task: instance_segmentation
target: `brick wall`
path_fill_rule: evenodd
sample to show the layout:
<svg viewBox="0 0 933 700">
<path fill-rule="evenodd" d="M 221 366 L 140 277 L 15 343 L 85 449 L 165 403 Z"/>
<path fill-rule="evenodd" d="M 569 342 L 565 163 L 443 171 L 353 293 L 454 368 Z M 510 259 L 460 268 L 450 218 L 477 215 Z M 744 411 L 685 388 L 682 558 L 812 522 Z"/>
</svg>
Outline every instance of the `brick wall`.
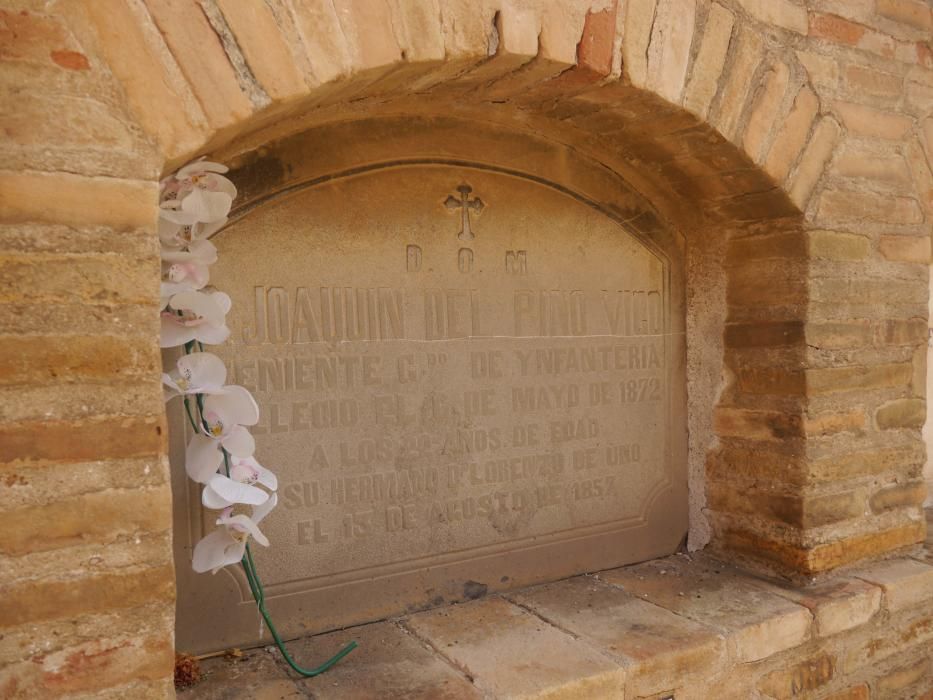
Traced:
<svg viewBox="0 0 933 700">
<path fill-rule="evenodd" d="M 156 344 L 158 263 L 154 209 L 159 174 L 204 151 L 229 159 L 275 138 L 354 115 L 451 113 L 524 128 L 567 143 L 627 179 L 686 240 L 691 257 L 720 272 L 727 302 L 721 368 L 696 375 L 692 389 L 719 398 L 714 418 L 692 424 L 691 460 L 707 477 L 693 479 L 695 532 L 702 543 L 707 516 L 712 547 L 778 573 L 806 575 L 879 555 L 923 539 L 922 474 L 930 220 L 933 215 L 933 13 L 923 0 L 605 0 L 592 8 L 569 0 L 545 0 L 522 7 L 493 3 L 340 1 L 324 9 L 304 0 L 130 0 L 119 2 L 0 0 L 0 250 L 2 269 L 0 390 L 6 394 L 0 426 L 0 506 L 9 525 L 1 536 L 0 689 L 40 697 L 94 690 L 96 697 L 159 697 L 170 693 L 173 599 L 170 518 Z M 702 318 L 716 319 L 723 309 L 704 307 L 704 290 L 692 289 Z"/>
</svg>

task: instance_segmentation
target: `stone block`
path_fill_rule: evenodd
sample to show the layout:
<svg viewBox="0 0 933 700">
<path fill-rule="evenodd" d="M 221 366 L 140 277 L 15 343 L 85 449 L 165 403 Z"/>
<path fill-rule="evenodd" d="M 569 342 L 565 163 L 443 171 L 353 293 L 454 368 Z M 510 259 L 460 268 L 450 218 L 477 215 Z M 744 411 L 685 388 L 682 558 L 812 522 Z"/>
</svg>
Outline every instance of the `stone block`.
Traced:
<svg viewBox="0 0 933 700">
<path fill-rule="evenodd" d="M 778 61 L 772 65 L 762 78 L 762 86 L 756 96 L 745 130 L 743 141 L 743 147 L 747 155 L 758 164 L 762 161 L 764 147 L 768 144 L 770 135 L 773 127 L 780 114 L 780 109 L 787 89 L 789 77 L 789 69 L 785 63 Z"/>
<path fill-rule="evenodd" d="M 917 507 L 922 505 L 927 494 L 926 484 L 920 480 L 883 487 L 870 496 L 869 504 L 873 512 L 879 514 L 894 508 Z"/>
<path fill-rule="evenodd" d="M 167 486 L 143 489 L 106 490 L 44 505 L 7 511 L 5 515 L 12 527 L 0 536 L 0 553 L 12 556 L 61 548 L 84 542 L 104 543 L 139 532 L 162 532 L 169 529 L 171 521 L 171 495 Z"/>
<path fill-rule="evenodd" d="M 861 24 L 849 21 L 836 15 L 820 13 L 810 13 L 810 36 L 867 51 L 888 59 L 894 58 L 896 49 L 896 41 L 890 36 L 870 29 Z"/>
<path fill-rule="evenodd" d="M 903 81 L 901 77 L 891 73 L 880 71 L 854 64 L 845 66 L 845 82 L 848 92 L 854 95 L 862 93 L 891 101 L 896 100 L 900 95 L 903 88 Z"/>
<path fill-rule="evenodd" d="M 859 578 L 882 588 L 884 595 L 884 606 L 888 611 L 897 612 L 914 607 L 919 607 L 933 599 L 933 567 L 915 560 L 904 559 L 882 562 L 872 567 L 853 573 Z"/>
<path fill-rule="evenodd" d="M 871 250 L 871 239 L 866 236 L 842 232 L 817 230 L 808 232 L 809 246 L 809 251 L 812 258 L 842 261 L 862 260 L 868 256 Z"/>
<path fill-rule="evenodd" d="M 841 578 L 823 582 L 813 586 L 798 588 L 789 588 L 763 582 L 759 583 L 764 589 L 788 599 L 807 608 L 814 617 L 814 634 L 820 637 L 828 637 L 854 629 L 868 623 L 880 609 L 882 596 L 879 587 L 855 578 Z"/>
<path fill-rule="evenodd" d="M 670 557 L 638 565 L 599 573 L 600 579 L 621 587 L 630 594 L 683 616 L 724 631 L 738 661 L 742 663 L 757 661 L 801 644 L 808 637 L 812 617 L 807 609 L 762 589 L 722 565 L 696 556 L 692 562 L 683 557 Z"/>
<path fill-rule="evenodd" d="M 509 698 L 533 697 L 578 699 L 623 696 L 625 681 L 625 670 L 596 651 L 576 643 L 572 637 L 522 609 L 496 597 L 491 598 L 414 615 L 406 619 L 405 624 L 413 633 L 430 644 L 471 677 L 478 688 L 494 697 Z"/>
<path fill-rule="evenodd" d="M 723 136 L 734 143 L 737 142 L 739 123 L 753 83 L 753 78 L 762 59 L 763 51 L 762 37 L 753 29 L 746 26 L 739 35 L 731 68 L 724 73 L 723 84 L 717 112 L 714 115 L 712 122 Z"/>
<path fill-rule="evenodd" d="M 875 411 L 875 422 L 879 429 L 884 430 L 907 428 L 921 428 L 926 420 L 926 405 L 923 399 L 897 399 L 884 404 Z"/>
<path fill-rule="evenodd" d="M 886 155 L 869 150 L 865 150 L 849 146 L 835 160 L 833 166 L 833 172 L 843 177 L 858 178 L 901 187 L 911 185 L 911 178 L 905 159 L 899 155 Z"/>
<path fill-rule="evenodd" d="M 805 35 L 808 30 L 808 19 L 806 9 L 788 0 L 738 0 L 738 4 L 755 19 L 767 25 L 772 25 Z"/>
<path fill-rule="evenodd" d="M 783 412 L 724 407 L 719 407 L 715 410 L 714 419 L 714 426 L 717 435 L 738 437 L 749 439 L 772 441 L 778 441 L 793 437 L 801 437 L 803 433 L 802 416 Z"/>
<path fill-rule="evenodd" d="M 865 347 L 871 346 L 875 340 L 875 330 L 870 321 L 866 320 L 857 320 L 855 321 L 835 321 L 814 322 L 807 325 L 806 331 L 807 343 L 822 349 Z"/>
<path fill-rule="evenodd" d="M 764 164 L 765 171 L 778 182 L 783 182 L 799 155 L 807 141 L 813 121 L 819 108 L 819 100 L 809 87 L 803 86 L 797 94 L 791 111 L 782 122 L 767 154 Z"/>
<path fill-rule="evenodd" d="M 174 654 L 169 635 L 146 636 L 138 635 L 108 635 L 94 639 L 80 639 L 47 653 L 34 653 L 27 659 L 0 668 L 0 695 L 10 698 L 105 697 L 106 689 L 136 681 L 144 685 L 156 683 L 172 674 Z M 147 697 L 166 697 L 161 694 Z"/>
<path fill-rule="evenodd" d="M 901 387 L 907 385 L 911 379 L 912 369 L 910 363 L 891 363 L 866 367 L 835 367 L 807 370 L 807 385 L 809 395 L 817 395 L 856 390 L 866 390 L 893 387 Z"/>
<path fill-rule="evenodd" d="M 804 209 L 817 183 L 821 177 L 831 157 L 840 133 L 839 125 L 831 117 L 823 117 L 818 122 L 793 174 L 789 191 L 789 195 L 792 200 L 800 209 Z"/>
<path fill-rule="evenodd" d="M 931 246 L 929 236 L 912 236 L 882 235 L 879 242 L 879 250 L 886 259 L 898 262 L 906 262 L 926 265 L 930 263 L 931 257 Z"/>
<path fill-rule="evenodd" d="M 242 91 L 235 69 L 226 53 L 219 36 L 211 25 L 202 8 L 195 0 L 176 0 L 164 1 L 148 0 L 146 4 L 150 13 L 202 107 L 211 125 L 216 128 L 233 125 L 249 116 L 254 109 L 249 97 Z"/>
<path fill-rule="evenodd" d="M 808 436 L 821 436 L 830 435 L 842 432 L 859 432 L 863 430 L 867 421 L 867 417 L 863 409 L 856 409 L 848 411 L 823 413 L 806 417 L 804 427 Z"/>
<path fill-rule="evenodd" d="M 647 82 L 649 87 L 670 102 L 680 104 L 686 76 L 696 17 L 696 0 L 659 0 L 657 7 L 648 54 Z"/>
<path fill-rule="evenodd" d="M 837 692 L 825 697 L 824 700 L 869 700 L 870 696 L 870 688 L 865 684 L 858 684 Z"/>
<path fill-rule="evenodd" d="M 623 57 L 622 66 L 630 82 L 637 87 L 646 87 L 648 75 L 648 52 L 655 15 L 657 0 L 628 0 L 625 4 L 626 15 L 622 49 Z"/>
<path fill-rule="evenodd" d="M 812 461 L 809 465 L 809 475 L 812 480 L 819 482 L 841 480 L 880 474 L 897 471 L 923 463 L 922 445 L 881 449 L 866 449 L 849 452 L 841 455 Z"/>
<path fill-rule="evenodd" d="M 919 683 L 925 679 L 929 679 L 933 657 L 927 654 L 923 658 L 901 665 L 886 673 L 875 681 L 878 696 L 882 698 L 900 698 L 913 696 L 908 694 L 911 687 Z"/>
<path fill-rule="evenodd" d="M 921 31 L 933 32 L 933 10 L 928 3 L 921 0 L 876 0 L 876 10 L 878 14 L 891 20 L 909 25 Z"/>
<path fill-rule="evenodd" d="M 63 173 L 49 174 L 0 172 L 0 221 L 11 223 L 37 222 L 78 226 L 83 224 L 111 226 L 118 230 L 137 229 L 155 230 L 157 216 L 158 186 L 156 182 L 148 182 L 107 178 L 87 178 Z"/>
<path fill-rule="evenodd" d="M 818 217 L 826 221 L 865 221 L 906 225 L 923 223 L 923 215 L 917 200 L 911 197 L 877 194 L 851 190 L 825 190 L 820 197 Z"/>
<path fill-rule="evenodd" d="M 840 79 L 840 67 L 838 62 L 832 57 L 808 51 L 798 50 L 796 54 L 798 59 L 806 70 L 813 85 L 822 88 L 836 89 Z"/>
<path fill-rule="evenodd" d="M 139 376 L 151 381 L 161 369 L 161 360 L 158 350 L 153 343 L 139 339 L 124 339 L 112 337 L 54 336 L 15 336 L 4 339 L 0 347 L 0 385 L 59 380 L 93 379 L 108 380 Z"/>
<path fill-rule="evenodd" d="M 780 668 L 765 675 L 758 681 L 757 687 L 766 697 L 782 700 L 788 700 L 818 691 L 824 686 L 832 682 L 836 675 L 837 658 L 833 655 L 826 653 L 820 653 L 811 656 L 797 663 Z"/>
<path fill-rule="evenodd" d="M 24 254 L 3 256 L 3 265 L 0 271 L 0 300 L 7 302 L 46 303 L 134 303 L 151 305 L 153 313 L 157 311 L 158 261 L 153 257 L 147 262 L 110 255 L 56 255 Z M 43 340 L 36 338 L 31 341 L 38 346 Z M 51 339 L 50 346 L 54 347 L 55 341 Z"/>
<path fill-rule="evenodd" d="M 896 141 L 902 139 L 912 126 L 912 121 L 909 117 L 893 112 L 876 109 L 865 105 L 846 102 L 833 102 L 832 106 L 835 112 L 839 115 L 850 134 L 884 139 Z"/>
<path fill-rule="evenodd" d="M 432 700 L 437 697 L 452 700 L 479 700 L 483 695 L 462 673 L 441 658 L 448 650 L 440 647 L 440 654 L 432 651 L 406 630 L 389 621 L 292 641 L 286 645 L 290 652 L 297 660 L 330 658 L 352 639 L 360 645 L 352 654 L 321 677 L 297 681 L 300 687 L 320 700 L 342 700 L 347 697 L 362 700 L 381 700 L 385 698 L 410 698 L 414 700 Z"/>
<path fill-rule="evenodd" d="M 221 656 L 200 661 L 201 680 L 195 685 L 179 690 L 175 696 L 180 700 L 302 700 L 305 696 L 293 681 L 285 675 L 274 658 L 279 652 L 273 648 L 265 648 L 245 652 L 242 656 Z M 302 663 L 302 657 L 298 656 L 298 663 Z"/>
<path fill-rule="evenodd" d="M 114 416 L 77 421 L 25 421 L 0 425 L 0 463 L 40 461 L 58 462 L 148 456 L 162 452 L 164 439 L 163 417 L 134 418 Z"/>
<path fill-rule="evenodd" d="M 173 603 L 175 595 L 174 567 L 169 564 L 160 567 L 98 573 L 59 580 L 14 582 L 4 587 L 4 607 L 0 616 L 0 622 L 5 627 L 29 623 L 35 624 L 43 621 L 67 619 L 89 614 L 127 608 L 155 602 Z"/>
<path fill-rule="evenodd" d="M 96 32 L 97 49 L 125 92 L 130 109 L 143 129 L 156 138 L 166 156 L 171 157 L 193 150 L 206 138 L 207 127 L 204 112 L 165 49 L 160 52 L 158 32 L 148 18 L 143 23 L 131 3 L 118 3 L 111 7 L 101 3 L 83 3 L 82 8 Z"/>
<path fill-rule="evenodd" d="M 730 43 L 734 21 L 734 14 L 718 3 L 713 3 L 708 14 L 703 36 L 686 90 L 684 100 L 684 107 L 704 119 L 708 114 L 710 106 L 718 88 L 719 80 L 722 73 Z"/>
<path fill-rule="evenodd" d="M 218 5 L 249 65 L 250 69 L 259 81 L 267 94 L 275 101 L 298 97 L 309 90 L 292 56 L 289 46 L 268 6 L 262 3 L 243 3 L 236 0 L 218 0 Z"/>
<path fill-rule="evenodd" d="M 621 590 L 591 578 L 581 577 L 514 594 L 512 599 L 563 629 L 594 644 L 608 655 L 620 659 L 626 670 L 626 694 L 635 697 L 641 697 L 684 688 L 691 688 L 720 671 L 724 662 L 725 645 L 722 635 L 711 629 L 639 599 Z"/>
</svg>

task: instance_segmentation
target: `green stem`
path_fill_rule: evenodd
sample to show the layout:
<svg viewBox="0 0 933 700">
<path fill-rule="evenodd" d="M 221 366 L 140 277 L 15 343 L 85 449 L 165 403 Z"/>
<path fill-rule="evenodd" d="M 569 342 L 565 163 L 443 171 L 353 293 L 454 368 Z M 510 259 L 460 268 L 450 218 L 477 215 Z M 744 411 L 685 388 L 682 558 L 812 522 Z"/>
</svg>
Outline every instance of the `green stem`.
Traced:
<svg viewBox="0 0 933 700">
<path fill-rule="evenodd" d="M 252 557 L 251 549 L 247 543 L 244 556 L 241 561 L 242 566 L 258 609 L 266 624 L 278 649 L 287 663 L 295 672 L 304 677 L 313 677 L 325 672 L 354 650 L 358 646 L 354 640 L 350 642 L 334 656 L 316 668 L 307 669 L 298 665 L 290 655 L 265 606 L 265 597 L 262 585 Z M 203 408 L 204 396 L 200 394 L 194 394 L 205 433 L 209 433 L 206 421 L 203 417 Z M 184 401 L 186 411 L 195 433 L 200 432 L 192 413 L 188 398 L 186 395 Z M 230 477 L 230 454 L 221 446 L 226 476 Z M 195 346 L 195 340 L 185 345 L 184 349 L 186 354 L 190 354 Z M 203 346 L 198 342 L 198 349 L 203 352 Z"/>
</svg>

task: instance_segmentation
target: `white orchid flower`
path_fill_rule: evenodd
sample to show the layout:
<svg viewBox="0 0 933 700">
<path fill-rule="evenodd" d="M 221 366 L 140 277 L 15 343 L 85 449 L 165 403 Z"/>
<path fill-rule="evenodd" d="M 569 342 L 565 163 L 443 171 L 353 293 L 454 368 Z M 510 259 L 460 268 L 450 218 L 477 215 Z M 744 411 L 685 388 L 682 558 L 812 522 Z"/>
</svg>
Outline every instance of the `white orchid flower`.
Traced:
<svg viewBox="0 0 933 700">
<path fill-rule="evenodd" d="M 192 564 L 194 570 L 199 573 L 210 571 L 215 573 L 225 566 L 239 563 L 245 554 L 247 542 L 251 535 L 261 546 L 268 546 L 269 542 L 257 525 L 272 511 L 277 502 L 277 495 L 273 495 L 263 503 L 252 508 L 250 517 L 244 514 L 233 515 L 233 508 L 225 509 L 215 523 L 221 527 L 208 534 L 195 546 Z"/>
<path fill-rule="evenodd" d="M 181 203 L 180 210 L 194 221 L 182 221 L 183 224 L 198 222 L 205 223 L 216 222 L 226 217 L 237 194 L 236 188 L 231 181 L 220 174 L 228 171 L 227 166 L 207 161 L 199 160 L 183 167 L 173 176 L 161 181 L 161 197 L 162 203 L 176 201 Z"/>
<path fill-rule="evenodd" d="M 217 261 L 217 249 L 209 240 L 199 240 L 190 244 L 187 250 L 163 249 L 161 255 L 162 260 L 163 278 L 160 290 L 162 309 L 168 304 L 170 298 L 176 294 L 185 291 L 202 289 L 209 282 L 209 266 Z"/>
<path fill-rule="evenodd" d="M 185 212 L 180 209 L 182 202 L 171 200 L 160 205 L 160 213 L 158 225 L 158 233 L 163 249 L 180 250 L 199 240 L 206 240 L 224 226 L 227 222 L 226 216 L 211 222 L 197 221 L 197 213 Z"/>
<path fill-rule="evenodd" d="M 198 352 L 185 355 L 179 358 L 174 371 L 162 374 L 162 381 L 165 386 L 166 400 L 180 395 L 201 394 L 213 394 L 222 393 L 227 374 L 227 370 L 222 360 L 214 354 L 206 352 Z"/>
<path fill-rule="evenodd" d="M 231 306 L 230 296 L 222 292 L 186 290 L 175 294 L 168 299 L 169 310 L 162 311 L 160 342 L 161 347 L 176 347 L 194 340 L 213 345 L 223 343 L 231 332 L 225 324 L 225 317 Z"/>
<path fill-rule="evenodd" d="M 261 465 L 252 457 L 230 457 L 229 476 L 219 473 L 212 476 L 202 493 L 202 504 L 209 509 L 223 509 L 237 504 L 260 505 L 269 498 L 271 492 L 277 490 L 277 479 L 272 472 Z M 265 487 L 267 491 L 253 485 L 257 483 Z"/>
<path fill-rule="evenodd" d="M 207 484 L 218 471 L 223 461 L 223 449 L 234 458 L 252 457 L 256 442 L 245 426 L 255 425 L 259 418 L 258 406 L 250 393 L 244 387 L 232 385 L 221 388 L 223 392 L 207 396 L 203 402 L 202 415 L 205 434 L 200 433 L 193 435 L 186 449 L 186 472 L 195 482 Z"/>
</svg>

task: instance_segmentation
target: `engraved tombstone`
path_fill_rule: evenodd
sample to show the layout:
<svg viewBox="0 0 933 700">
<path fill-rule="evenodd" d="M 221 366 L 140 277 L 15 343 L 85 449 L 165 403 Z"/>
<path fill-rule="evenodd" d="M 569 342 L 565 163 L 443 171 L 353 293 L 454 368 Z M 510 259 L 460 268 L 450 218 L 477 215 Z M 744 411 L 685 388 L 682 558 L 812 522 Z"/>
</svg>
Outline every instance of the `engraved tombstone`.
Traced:
<svg viewBox="0 0 933 700">
<path fill-rule="evenodd" d="M 228 362 L 231 382 L 249 387 L 261 405 L 256 457 L 279 474 L 279 507 L 262 523 L 272 547 L 253 546 L 271 610 L 286 635 L 325 630 L 500 590 L 669 554 L 686 532 L 685 428 L 682 307 L 671 291 L 672 267 L 665 254 L 581 197 L 538 180 L 465 166 L 422 165 L 378 169 L 326 181 L 262 203 L 214 238 L 221 255 L 212 272 L 214 283 L 232 296 L 231 339 L 215 351 Z M 179 643 L 190 651 L 259 641 L 258 618 L 240 570 L 197 576 L 186 571 L 192 545 L 211 527 L 212 513 L 201 513 L 196 485 L 188 482 L 183 527 L 176 527 L 179 556 Z"/>
</svg>

